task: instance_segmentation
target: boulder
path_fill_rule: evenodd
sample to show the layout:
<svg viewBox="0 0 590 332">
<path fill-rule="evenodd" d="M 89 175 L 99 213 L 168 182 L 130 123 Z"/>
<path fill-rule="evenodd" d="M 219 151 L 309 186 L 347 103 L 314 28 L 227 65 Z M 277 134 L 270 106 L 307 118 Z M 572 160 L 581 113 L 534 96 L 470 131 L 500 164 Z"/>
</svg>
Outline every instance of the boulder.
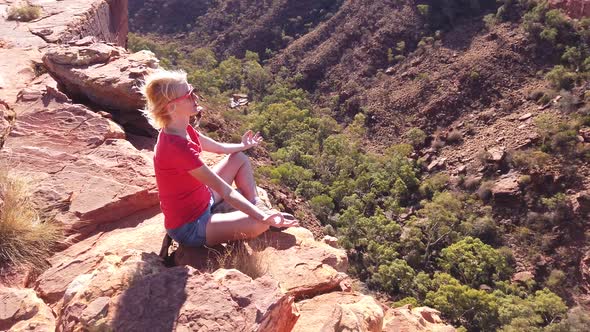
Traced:
<svg viewBox="0 0 590 332">
<path fill-rule="evenodd" d="M 514 282 L 518 282 L 525 283 L 531 280 L 534 280 L 534 275 L 532 272 L 528 271 L 524 271 L 516 273 L 512 276 L 512 281 Z"/>
<path fill-rule="evenodd" d="M 344 273 L 348 268 L 348 260 L 345 251 L 314 240 L 313 235 L 309 230 L 301 227 L 287 229 L 282 232 L 267 232 L 262 236 L 250 242 L 249 245 L 261 255 L 268 268 L 267 274 L 279 281 L 283 290 L 297 299 L 340 289 L 340 284 L 348 278 Z"/>
<path fill-rule="evenodd" d="M 505 149 L 497 147 L 494 147 L 487 150 L 486 161 L 496 163 L 501 163 L 504 159 L 506 155 Z"/>
<path fill-rule="evenodd" d="M 120 221 L 117 225 L 112 225 L 116 230 L 100 232 L 86 239 L 71 246 L 65 250 L 56 254 L 48 260 L 52 266 L 39 276 L 35 284 L 35 288 L 40 296 L 49 304 L 55 308 L 59 308 L 63 297 L 69 284 L 79 276 L 90 273 L 110 255 L 124 249 L 135 249 L 147 253 L 155 253 L 159 251 L 162 238 L 165 232 L 163 225 L 163 215 L 157 213 L 154 217 L 154 212 L 147 211 L 129 217 Z M 128 226 L 124 223 L 132 224 Z"/>
<path fill-rule="evenodd" d="M 513 199 L 518 197 L 521 195 L 521 191 L 518 180 L 518 176 L 514 174 L 510 173 L 503 176 L 497 181 L 494 184 L 491 190 L 494 200 L 498 202 L 506 202 L 513 201 Z"/>
<path fill-rule="evenodd" d="M 301 315 L 292 332 L 323 331 L 327 332 L 332 331 L 381 331 L 383 323 L 384 313 L 382 308 L 378 302 L 372 297 L 357 293 L 332 292 L 301 301 L 297 304 Z"/>
<path fill-rule="evenodd" d="M 117 122 L 136 133 L 149 136 L 156 136 L 157 132 L 152 128 L 140 110 L 144 108 L 145 102 L 139 89 L 142 77 L 158 68 L 158 61 L 154 54 L 148 51 L 142 51 L 131 54 L 123 48 L 103 43 L 90 43 L 79 46 L 73 45 L 62 45 L 50 48 L 43 56 L 43 62 L 51 75 L 58 81 L 69 96 L 76 99 L 87 99 L 97 105 L 110 111 Z"/>
<path fill-rule="evenodd" d="M 533 114 L 531 113 L 527 113 L 523 115 L 518 118 L 518 120 L 523 121 L 527 120 L 532 117 Z"/>
<path fill-rule="evenodd" d="M 58 331 L 99 330 L 143 331 L 190 331 L 231 331 L 235 330 L 256 331 L 290 331 L 297 320 L 298 314 L 292 297 L 281 292 L 277 282 L 267 277 L 254 280 L 236 270 L 219 270 L 213 274 L 201 273 L 189 267 L 164 268 L 158 256 L 130 250 L 117 255 L 110 255 L 82 281 L 77 284 L 72 283 L 68 289 L 74 288 L 66 299 L 58 321 Z"/>
<path fill-rule="evenodd" d="M 440 317 L 440 312 L 432 308 L 424 307 L 413 308 L 409 305 L 398 308 L 392 308 L 387 311 L 385 315 L 383 329 L 384 332 L 413 332 L 417 331 L 440 332 L 452 332 L 456 331 L 455 328 L 450 325 L 445 324 Z"/>
<path fill-rule="evenodd" d="M 0 331 L 37 331 L 41 332 L 48 331 L 54 331 L 56 324 L 55 319 L 51 310 L 42 300 L 38 298 L 33 289 L 18 289 L 14 288 L 0 287 Z"/>
<path fill-rule="evenodd" d="M 282 232 L 267 232 L 258 238 L 248 242 L 248 250 L 255 258 L 247 257 L 241 258 L 255 261 L 261 268 L 261 273 L 269 275 L 279 282 L 284 292 L 293 296 L 297 299 L 340 289 L 340 284 L 348 278 L 344 273 L 348 267 L 348 261 L 345 251 L 314 240 L 313 235 L 309 230 L 299 227 L 288 229 Z M 208 263 L 213 258 L 218 257 L 219 249 L 213 252 L 205 248 L 191 248 L 181 246 L 175 253 L 175 265 L 189 265 L 195 268 L 203 270 L 215 266 L 216 262 Z"/>
<path fill-rule="evenodd" d="M 92 231 L 99 224 L 112 222 L 140 210 L 157 205 L 158 200 L 152 159 L 150 155 L 137 150 L 132 144 L 125 140 L 125 132 L 114 122 L 101 116 L 82 105 L 73 103 L 66 96 L 55 89 L 55 81 L 46 75 L 34 84 L 19 93 L 19 101 L 12 107 L 16 114 L 16 119 L 0 153 L 0 160 L 6 161 L 6 166 L 31 180 L 35 187 L 34 198 L 40 207 L 58 210 L 57 220 L 65 224 L 68 233 L 84 236 Z"/>
<path fill-rule="evenodd" d="M 322 242 L 327 244 L 331 246 L 331 247 L 338 248 L 338 239 L 335 237 L 329 235 L 325 235 L 322 239 Z"/>
</svg>

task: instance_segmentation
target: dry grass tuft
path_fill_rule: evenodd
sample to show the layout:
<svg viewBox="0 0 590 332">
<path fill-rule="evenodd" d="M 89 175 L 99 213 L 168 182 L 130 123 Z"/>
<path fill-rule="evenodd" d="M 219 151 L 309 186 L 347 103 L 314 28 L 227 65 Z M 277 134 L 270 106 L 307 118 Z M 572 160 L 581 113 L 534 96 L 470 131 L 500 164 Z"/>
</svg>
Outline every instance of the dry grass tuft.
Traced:
<svg viewBox="0 0 590 332">
<path fill-rule="evenodd" d="M 15 21 L 28 22 L 38 18 L 41 16 L 41 7 L 35 6 L 28 4 L 22 4 L 20 5 L 12 6 L 8 11 L 7 19 Z"/>
<path fill-rule="evenodd" d="M 0 268 L 14 266 L 29 266 L 37 270 L 46 268 L 48 264 L 46 260 L 53 252 L 56 246 L 64 236 L 61 227 L 39 212 L 32 202 L 29 187 L 25 179 L 9 174 L 6 170 L 0 170 Z"/>
<path fill-rule="evenodd" d="M 260 250 L 255 250 L 249 246 L 245 241 L 236 241 L 227 244 L 225 252 L 217 253 L 215 265 L 218 267 L 229 269 L 236 269 L 249 276 L 253 279 L 256 279 L 266 274 L 268 270 L 268 261 L 265 252 Z"/>
</svg>

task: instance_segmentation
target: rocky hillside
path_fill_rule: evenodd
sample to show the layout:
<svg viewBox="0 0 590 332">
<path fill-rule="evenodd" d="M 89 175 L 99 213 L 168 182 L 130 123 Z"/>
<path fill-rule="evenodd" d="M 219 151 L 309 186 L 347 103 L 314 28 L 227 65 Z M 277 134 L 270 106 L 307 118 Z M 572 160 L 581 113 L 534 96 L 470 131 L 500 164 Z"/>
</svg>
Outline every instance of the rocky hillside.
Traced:
<svg viewBox="0 0 590 332">
<path fill-rule="evenodd" d="M 213 65 L 202 67 L 203 51 L 170 64 L 186 69 L 203 92 L 221 100 L 238 91 L 254 100 L 244 111 L 246 117 L 230 113 L 225 117 L 255 126 L 266 134 L 272 162 L 265 173 L 271 181 L 290 188 L 300 200 L 307 201 L 326 232 L 337 234 L 348 251 L 352 274 L 395 300 L 426 303 L 440 309 L 447 318 L 471 331 L 494 330 L 576 329 L 574 322 L 588 306 L 589 204 L 589 108 L 590 36 L 586 1 L 455 1 L 342 1 L 306 30 L 287 34 L 281 46 L 264 34 L 252 34 L 262 23 L 269 31 L 283 29 L 286 21 L 263 15 L 251 16 L 246 8 L 240 11 L 219 30 L 215 30 L 220 10 L 247 7 L 247 1 L 220 1 L 211 6 L 189 27 L 170 34 L 143 35 L 183 52 L 187 43 L 212 49 Z M 478 268 L 488 272 L 467 277 L 468 264 L 450 262 L 467 257 L 451 254 L 470 251 L 476 257 L 505 257 L 499 261 L 475 260 Z M 546 297 L 558 315 L 549 320 L 536 317 L 545 315 L 536 301 Z M 252 64 L 261 58 L 270 78 L 251 74 Z M 249 76 L 266 78 L 268 84 L 261 89 L 248 82 Z M 274 3 L 286 11 L 296 12 L 293 1 Z M 516 302 L 524 316 L 503 314 Z M 228 85 L 228 71 L 245 83 Z M 131 31 L 142 32 L 143 26 L 131 24 Z M 258 54 L 244 53 L 244 46 Z M 233 40 L 226 32 L 237 31 Z M 273 6 L 272 14 L 283 10 Z"/>
<path fill-rule="evenodd" d="M 162 247 L 163 216 L 159 210 L 152 161 L 153 133 L 140 116 L 141 96 L 136 88 L 143 76 L 159 67 L 159 61 L 151 52 L 130 53 L 118 45 L 125 45 L 126 17 L 119 14 L 126 2 L 94 0 L 74 3 L 60 2 L 62 12 L 49 3 L 1 4 L 0 30 L 4 31 L 0 50 L 5 60 L 0 67 L 0 156 L 2 173 L 0 179 L 0 331 L 69 331 L 92 330 L 159 331 L 182 330 L 233 331 L 342 331 L 455 331 L 440 319 L 438 311 L 425 307 L 389 307 L 358 291 L 356 284 L 347 274 L 349 258 L 333 236 L 316 240 L 310 231 L 302 227 L 276 233 L 270 232 L 255 240 L 210 248 Z M 46 225 L 51 225 L 63 230 L 64 237 L 49 243 Z M 27 261 L 30 247 L 38 247 L 42 243 L 48 245 L 35 257 L 38 266 Z M 203 159 L 211 165 L 219 160 L 220 156 L 206 155 Z M 29 22 L 23 22 L 25 15 L 33 15 Z M 169 253 L 174 259 L 163 260 Z"/>
<path fill-rule="evenodd" d="M 129 10 L 130 20 L 134 32 L 151 34 L 157 38 L 182 40 L 180 48 L 188 51 L 197 47 L 210 47 L 223 56 L 236 55 L 243 56 L 246 50 L 254 51 L 265 57 L 272 56 L 272 52 L 284 48 L 294 39 L 298 38 L 311 30 L 319 23 L 332 15 L 341 4 L 342 0 L 302 1 L 262 1 L 258 0 L 244 1 L 196 1 L 180 0 L 176 1 L 160 0 L 131 0 Z"/>
</svg>

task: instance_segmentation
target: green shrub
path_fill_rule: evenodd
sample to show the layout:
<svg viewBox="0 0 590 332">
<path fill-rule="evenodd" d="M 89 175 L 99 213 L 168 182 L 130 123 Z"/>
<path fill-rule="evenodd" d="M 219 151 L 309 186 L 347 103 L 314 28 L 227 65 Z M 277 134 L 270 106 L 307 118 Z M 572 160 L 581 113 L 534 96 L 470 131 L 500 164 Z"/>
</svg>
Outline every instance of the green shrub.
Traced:
<svg viewBox="0 0 590 332">
<path fill-rule="evenodd" d="M 419 187 L 419 191 L 422 197 L 431 197 L 437 192 L 441 191 L 447 184 L 449 180 L 449 176 L 444 173 L 438 173 L 423 181 Z"/>
<path fill-rule="evenodd" d="M 407 294 L 412 287 L 413 282 L 415 275 L 415 271 L 408 265 L 406 261 L 399 259 L 392 260 L 392 262 L 380 265 L 375 273 L 371 276 L 370 283 L 377 286 L 386 292 L 392 294 L 396 294 L 401 292 Z"/>
<path fill-rule="evenodd" d="M 393 308 L 398 308 L 406 305 L 410 305 L 412 307 L 416 307 L 420 306 L 420 304 L 418 300 L 416 298 L 412 297 L 406 297 L 398 301 L 392 303 L 391 306 Z"/>
<path fill-rule="evenodd" d="M 411 128 L 405 133 L 405 137 L 412 146 L 417 147 L 421 146 L 423 145 L 425 141 L 427 136 L 425 132 L 418 128 Z"/>
<path fill-rule="evenodd" d="M 483 17 L 483 20 L 487 29 L 489 30 L 490 29 L 498 23 L 498 19 L 496 15 L 497 14 L 488 14 Z"/>
<path fill-rule="evenodd" d="M 544 168 L 551 159 L 550 155 L 544 152 L 537 150 L 525 150 L 523 151 L 517 151 L 513 153 L 511 157 L 513 165 L 518 168 L 527 170 L 540 169 Z"/>
<path fill-rule="evenodd" d="M 553 69 L 546 74 L 545 77 L 550 83 L 552 87 L 559 89 L 563 89 L 568 90 L 572 88 L 576 80 L 576 74 L 567 70 L 564 66 L 560 65 L 556 65 Z"/>
<path fill-rule="evenodd" d="M 312 198 L 310 202 L 310 205 L 314 213 L 321 221 L 326 222 L 328 217 L 333 211 L 335 207 L 332 198 L 326 195 L 320 195 Z"/>
<path fill-rule="evenodd" d="M 427 16 L 429 15 L 430 10 L 430 6 L 425 4 L 420 4 L 416 6 L 421 15 L 426 17 Z"/>
<path fill-rule="evenodd" d="M 557 291 L 564 288 L 564 283 L 566 280 L 566 275 L 563 271 L 556 269 L 555 269 L 550 272 L 549 278 L 548 276 L 546 283 L 547 287 L 553 291 Z"/>
<path fill-rule="evenodd" d="M 463 282 L 476 288 L 483 284 L 491 285 L 495 281 L 505 280 L 510 274 L 511 270 L 506 261 L 495 249 L 476 238 L 467 237 L 442 250 L 441 257 L 438 262 L 442 270 L 449 273 Z"/>
</svg>

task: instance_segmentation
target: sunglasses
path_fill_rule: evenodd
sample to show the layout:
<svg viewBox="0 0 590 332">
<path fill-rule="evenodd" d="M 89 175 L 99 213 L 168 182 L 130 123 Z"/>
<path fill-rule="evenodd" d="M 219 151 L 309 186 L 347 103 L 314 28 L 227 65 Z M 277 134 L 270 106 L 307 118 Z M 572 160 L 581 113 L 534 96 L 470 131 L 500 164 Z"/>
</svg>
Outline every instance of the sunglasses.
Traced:
<svg viewBox="0 0 590 332">
<path fill-rule="evenodd" d="M 168 105 L 181 101 L 185 99 L 190 98 L 198 105 L 198 101 L 200 100 L 199 96 L 197 95 L 194 88 L 189 83 L 189 89 L 190 89 L 188 93 L 184 95 L 171 100 L 166 104 Z"/>
</svg>

